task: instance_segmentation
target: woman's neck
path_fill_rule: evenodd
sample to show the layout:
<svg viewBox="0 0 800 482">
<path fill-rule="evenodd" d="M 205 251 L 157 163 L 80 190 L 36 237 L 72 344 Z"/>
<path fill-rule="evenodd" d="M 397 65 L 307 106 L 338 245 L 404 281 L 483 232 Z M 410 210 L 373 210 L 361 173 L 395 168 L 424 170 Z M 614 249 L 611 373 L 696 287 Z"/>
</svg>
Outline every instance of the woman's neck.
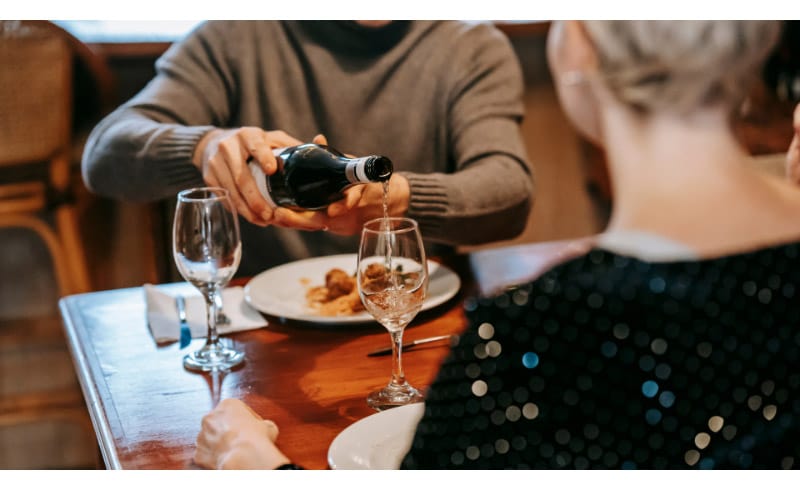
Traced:
<svg viewBox="0 0 800 482">
<path fill-rule="evenodd" d="M 642 118 L 622 106 L 612 106 L 603 112 L 603 135 L 607 151 L 613 189 L 614 206 L 608 230 L 636 230 L 655 233 L 682 243 L 696 250 L 701 257 L 725 254 L 783 241 L 800 239 L 800 227 L 795 221 L 800 212 L 800 192 L 786 183 L 757 172 L 748 160 L 748 155 L 739 145 L 733 136 L 723 111 L 711 109 L 686 116 L 662 114 Z"/>
</svg>

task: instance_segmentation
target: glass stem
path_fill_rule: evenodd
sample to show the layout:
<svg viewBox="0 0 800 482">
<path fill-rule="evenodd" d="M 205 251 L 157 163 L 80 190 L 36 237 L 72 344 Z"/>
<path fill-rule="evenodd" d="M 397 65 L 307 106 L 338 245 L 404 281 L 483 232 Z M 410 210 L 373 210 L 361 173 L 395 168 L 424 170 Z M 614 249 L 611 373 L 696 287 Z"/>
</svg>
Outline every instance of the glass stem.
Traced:
<svg viewBox="0 0 800 482">
<path fill-rule="evenodd" d="M 392 377 L 391 384 L 400 386 L 405 385 L 406 382 L 402 365 L 402 347 L 403 329 L 390 331 L 390 335 L 392 339 Z"/>
<path fill-rule="evenodd" d="M 215 287 L 208 290 L 204 293 L 206 299 L 207 313 L 207 339 L 206 346 L 218 346 L 219 344 L 217 329 L 217 317 L 222 308 L 222 302 L 220 294 L 220 290 Z"/>
</svg>

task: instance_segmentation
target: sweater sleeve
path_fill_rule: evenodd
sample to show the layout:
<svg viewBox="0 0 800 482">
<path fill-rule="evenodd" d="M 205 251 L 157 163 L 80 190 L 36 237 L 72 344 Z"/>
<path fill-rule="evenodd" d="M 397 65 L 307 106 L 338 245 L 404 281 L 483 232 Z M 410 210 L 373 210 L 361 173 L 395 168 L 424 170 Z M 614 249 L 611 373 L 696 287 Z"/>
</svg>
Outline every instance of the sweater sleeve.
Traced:
<svg viewBox="0 0 800 482">
<path fill-rule="evenodd" d="M 103 120 L 94 128 L 87 142 L 82 161 L 83 178 L 91 190 L 102 195 L 128 201 L 151 201 L 171 196 L 182 189 L 202 185 L 202 175 L 191 162 L 195 148 L 202 137 L 216 126 L 224 126 L 229 118 L 230 98 L 235 94 L 232 70 L 225 54 L 225 43 L 230 39 L 222 24 L 205 23 L 193 32 L 182 42 L 174 44 L 156 63 L 156 76 L 142 91 Z"/>
<path fill-rule="evenodd" d="M 520 130 L 524 109 L 522 100 L 523 86 L 521 69 L 509 42 L 502 33 L 486 24 L 470 27 L 459 43 L 466 48 L 458 48 L 454 54 L 454 66 L 447 74 L 453 77 L 449 95 L 449 143 L 456 170 L 449 174 L 424 174 L 402 173 L 410 180 L 411 196 L 408 215 L 418 220 L 427 239 L 450 245 L 471 245 L 511 238 L 520 234 L 525 228 L 533 197 L 533 180 Z"/>
</svg>

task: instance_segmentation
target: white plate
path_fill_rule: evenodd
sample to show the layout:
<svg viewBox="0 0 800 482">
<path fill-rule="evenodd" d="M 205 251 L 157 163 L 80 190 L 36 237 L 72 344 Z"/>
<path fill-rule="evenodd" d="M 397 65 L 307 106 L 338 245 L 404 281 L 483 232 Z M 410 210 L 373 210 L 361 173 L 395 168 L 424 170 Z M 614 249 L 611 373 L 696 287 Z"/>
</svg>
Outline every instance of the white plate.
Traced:
<svg viewBox="0 0 800 482">
<path fill-rule="evenodd" d="M 357 265 L 357 254 L 345 254 L 305 259 L 285 264 L 265 271 L 252 278 L 244 288 L 246 301 L 253 307 L 263 313 L 289 319 L 332 324 L 342 324 L 374 322 L 373 318 L 366 311 L 348 316 L 320 316 L 308 307 L 305 296 L 309 287 L 324 285 L 325 275 L 331 269 L 338 268 L 348 273 L 354 273 Z M 456 294 L 460 286 L 460 280 L 457 274 L 448 268 L 434 261 L 428 260 L 429 278 L 430 276 L 427 296 L 421 310 L 426 310 L 444 303 Z"/>
<path fill-rule="evenodd" d="M 371 415 L 352 424 L 342 431 L 332 442 L 328 451 L 328 463 L 331 468 L 348 470 L 359 469 L 373 470 L 378 469 L 397 469 L 411 445 L 419 421 L 424 413 L 424 403 L 416 403 L 387 410 Z"/>
</svg>

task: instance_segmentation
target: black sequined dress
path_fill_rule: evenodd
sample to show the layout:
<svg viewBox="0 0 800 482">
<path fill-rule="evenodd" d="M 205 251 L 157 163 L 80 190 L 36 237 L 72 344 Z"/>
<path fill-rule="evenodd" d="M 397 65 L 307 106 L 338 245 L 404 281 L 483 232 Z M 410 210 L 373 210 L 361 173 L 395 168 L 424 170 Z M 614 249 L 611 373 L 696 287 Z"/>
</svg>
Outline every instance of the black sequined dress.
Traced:
<svg viewBox="0 0 800 482">
<path fill-rule="evenodd" d="M 567 468 L 792 468 L 800 465 L 800 242 L 703 261 L 651 263 L 599 249 L 557 267 L 536 280 L 491 298 L 466 301 L 470 326 L 449 355 L 426 396 L 426 409 L 402 468 L 518 469 Z"/>
</svg>

